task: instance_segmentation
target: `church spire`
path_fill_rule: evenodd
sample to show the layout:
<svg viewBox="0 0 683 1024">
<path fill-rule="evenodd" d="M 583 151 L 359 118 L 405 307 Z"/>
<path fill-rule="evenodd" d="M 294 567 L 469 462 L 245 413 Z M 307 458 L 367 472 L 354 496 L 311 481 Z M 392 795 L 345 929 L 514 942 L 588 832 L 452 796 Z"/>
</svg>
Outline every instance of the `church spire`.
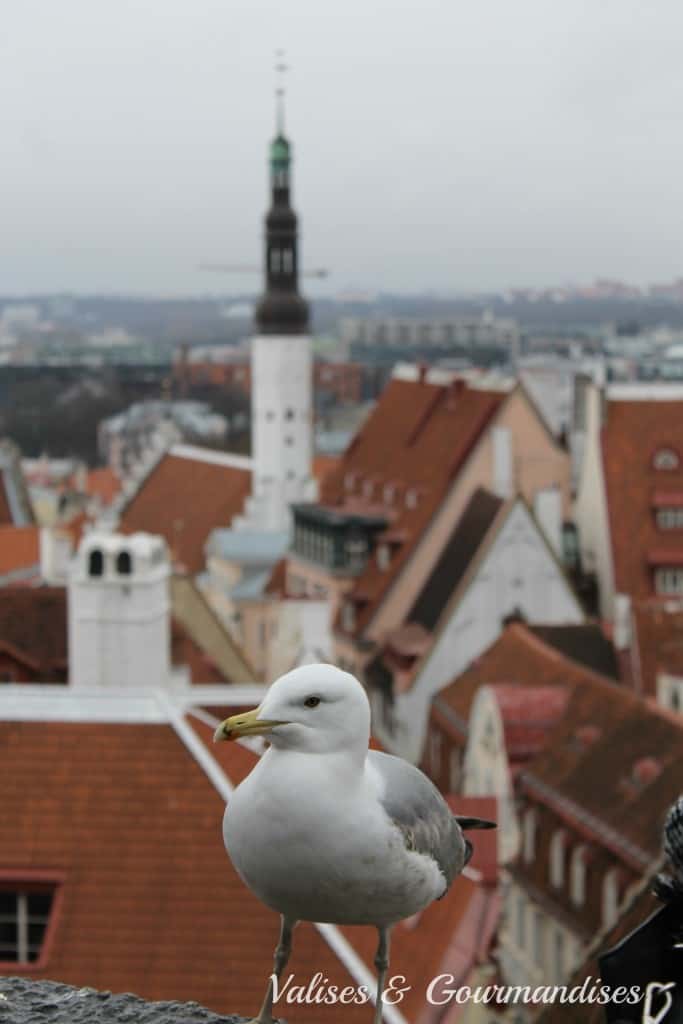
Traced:
<svg viewBox="0 0 683 1024">
<path fill-rule="evenodd" d="M 256 320 L 259 332 L 265 334 L 305 334 L 308 326 L 308 305 L 298 292 L 298 235 L 297 218 L 290 202 L 291 178 L 291 146 L 284 132 L 284 74 L 287 68 L 282 59 L 282 51 L 277 51 L 276 133 L 269 150 L 271 205 L 265 219 L 265 292 L 257 305 Z"/>
</svg>

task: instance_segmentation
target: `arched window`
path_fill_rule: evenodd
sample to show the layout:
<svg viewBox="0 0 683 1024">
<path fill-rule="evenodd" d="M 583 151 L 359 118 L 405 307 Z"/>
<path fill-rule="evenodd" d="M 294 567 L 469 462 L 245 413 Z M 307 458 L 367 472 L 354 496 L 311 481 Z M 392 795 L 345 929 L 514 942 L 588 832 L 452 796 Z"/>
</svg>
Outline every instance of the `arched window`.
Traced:
<svg viewBox="0 0 683 1024">
<path fill-rule="evenodd" d="M 104 570 L 104 561 L 103 552 L 99 549 L 94 549 L 89 553 L 88 572 L 91 577 L 102 577 Z"/>
<path fill-rule="evenodd" d="M 116 561 L 116 567 L 118 575 L 131 575 L 132 571 L 132 559 L 129 551 L 123 550 L 118 555 Z"/>
<path fill-rule="evenodd" d="M 660 448 L 655 454 L 653 458 L 653 467 L 658 470 L 673 470 L 678 468 L 680 460 L 676 451 L 671 448 Z"/>
<path fill-rule="evenodd" d="M 563 829 L 558 829 L 553 833 L 550 843 L 550 879 L 551 883 L 554 887 L 559 889 L 564 885 L 565 877 L 565 843 L 566 835 Z"/>
</svg>

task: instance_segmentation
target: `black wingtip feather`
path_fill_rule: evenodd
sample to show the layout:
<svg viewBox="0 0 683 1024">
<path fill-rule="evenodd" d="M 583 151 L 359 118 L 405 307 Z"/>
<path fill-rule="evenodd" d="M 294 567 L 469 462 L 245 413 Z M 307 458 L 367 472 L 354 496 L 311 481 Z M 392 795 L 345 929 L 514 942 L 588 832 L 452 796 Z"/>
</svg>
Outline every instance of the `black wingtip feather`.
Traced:
<svg viewBox="0 0 683 1024">
<path fill-rule="evenodd" d="M 463 831 L 474 829 L 491 829 L 497 827 L 497 823 L 489 820 L 472 817 L 464 817 L 455 815 L 458 824 Z"/>
</svg>

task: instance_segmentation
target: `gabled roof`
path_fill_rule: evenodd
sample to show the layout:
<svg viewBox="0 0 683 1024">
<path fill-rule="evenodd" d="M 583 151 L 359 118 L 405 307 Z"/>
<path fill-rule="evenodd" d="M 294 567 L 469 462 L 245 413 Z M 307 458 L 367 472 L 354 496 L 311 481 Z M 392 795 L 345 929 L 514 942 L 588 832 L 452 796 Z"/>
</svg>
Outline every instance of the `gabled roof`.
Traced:
<svg viewBox="0 0 683 1024">
<path fill-rule="evenodd" d="M 473 665 L 437 696 L 432 708 L 441 725 L 465 738 L 473 699 L 481 686 L 500 683 L 528 687 L 567 688 L 570 694 L 565 712 L 540 753 L 518 774 L 517 783 L 535 802 L 540 802 L 599 845 L 606 846 L 633 869 L 641 872 L 658 853 L 663 815 L 679 793 L 683 767 L 683 719 L 640 698 L 631 691 L 573 661 L 545 643 L 523 624 L 509 624 L 499 638 Z"/>
<path fill-rule="evenodd" d="M 122 512 L 119 530 L 124 533 L 144 531 L 162 535 L 166 541 L 174 561 L 192 575 L 200 572 L 205 564 L 204 548 L 211 531 L 218 527 L 230 525 L 234 517 L 242 513 L 244 504 L 251 488 L 251 472 L 248 459 L 187 445 L 173 447 L 158 463 Z"/>
<path fill-rule="evenodd" d="M 395 548 L 389 567 L 382 570 L 372 558 L 349 593 L 363 595 L 364 603 L 357 615 L 357 630 L 361 632 L 372 618 L 381 600 L 412 553 L 468 455 L 507 396 L 505 392 L 482 390 L 457 380 L 448 386 L 430 383 L 424 379 L 408 380 L 393 378 L 383 392 L 376 406 L 355 437 L 335 468 L 324 480 L 321 487 L 320 504 L 343 510 L 385 514 L 394 533 L 400 532 L 403 541 Z"/>
<path fill-rule="evenodd" d="M 679 557 L 683 556 L 683 533 L 679 530 L 662 530 L 657 527 L 655 509 L 661 507 L 666 494 L 671 495 L 671 505 L 679 505 L 678 496 L 683 490 L 683 397 L 666 400 L 608 397 L 605 406 L 606 414 L 601 436 L 604 474 L 616 591 L 641 600 L 653 594 L 650 555 L 660 548 L 672 549 Z M 656 469 L 654 462 L 656 452 L 671 449 L 678 457 L 678 467 L 674 469 Z"/>
</svg>

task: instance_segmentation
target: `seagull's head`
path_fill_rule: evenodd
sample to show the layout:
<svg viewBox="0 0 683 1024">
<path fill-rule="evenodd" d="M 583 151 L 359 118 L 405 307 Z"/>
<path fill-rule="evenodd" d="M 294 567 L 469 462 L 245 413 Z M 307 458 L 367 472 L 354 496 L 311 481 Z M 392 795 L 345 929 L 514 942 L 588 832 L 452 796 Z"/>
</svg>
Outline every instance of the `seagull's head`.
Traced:
<svg viewBox="0 0 683 1024">
<path fill-rule="evenodd" d="M 266 735 L 273 746 L 319 753 L 362 748 L 367 750 L 370 728 L 370 707 L 364 688 L 354 676 L 328 664 L 314 664 L 298 668 L 282 676 L 272 684 L 260 706 L 254 710 L 228 718 L 217 727 L 213 741 L 237 739 L 243 736 Z"/>
</svg>

